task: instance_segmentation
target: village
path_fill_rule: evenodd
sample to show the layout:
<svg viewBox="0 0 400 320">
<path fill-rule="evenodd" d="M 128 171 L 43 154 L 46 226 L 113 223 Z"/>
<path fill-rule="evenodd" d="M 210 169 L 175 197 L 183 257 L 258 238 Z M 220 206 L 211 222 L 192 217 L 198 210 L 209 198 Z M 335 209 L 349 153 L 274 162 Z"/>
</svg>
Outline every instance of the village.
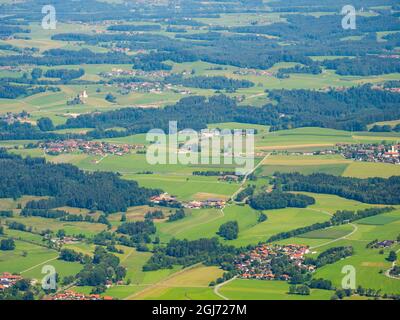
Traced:
<svg viewBox="0 0 400 320">
<path fill-rule="evenodd" d="M 141 150 L 146 147 L 143 145 L 117 144 L 113 144 L 105 142 L 89 141 L 77 139 L 71 139 L 69 140 L 65 140 L 45 142 L 40 144 L 39 147 L 43 149 L 46 154 L 54 155 L 58 155 L 64 153 L 82 152 L 87 154 L 99 156 L 112 155 L 122 156 L 131 153 L 132 150 Z"/>
<path fill-rule="evenodd" d="M 277 280 L 289 280 L 290 276 L 287 274 L 274 274 L 272 263 L 273 259 L 282 256 L 287 256 L 295 267 L 301 270 L 314 271 L 314 266 L 306 265 L 304 263 L 304 258 L 305 254 L 309 253 L 309 249 L 307 246 L 299 245 L 270 245 L 264 244 L 259 246 L 247 253 L 241 254 L 235 262 L 235 267 L 238 272 L 239 270 L 239 277 L 243 279 Z"/>
<path fill-rule="evenodd" d="M 24 111 L 23 111 L 19 113 L 6 112 L 8 113 L 2 114 L 0 116 L 0 121 L 4 121 L 5 122 L 9 125 L 18 122 L 27 122 L 30 117 L 30 114 Z"/>
<path fill-rule="evenodd" d="M 182 207 L 190 209 L 214 208 L 221 209 L 225 207 L 226 201 L 222 199 L 214 199 L 212 198 L 203 200 L 186 202 L 179 202 L 175 196 L 172 196 L 167 193 L 162 194 L 157 196 L 153 196 L 150 200 L 150 202 L 156 205 L 171 207 Z"/>
<path fill-rule="evenodd" d="M 73 301 L 77 300 L 84 301 L 90 300 L 89 301 L 110 300 L 114 300 L 113 298 L 109 296 L 105 296 L 103 297 L 98 294 L 93 294 L 87 295 L 79 293 L 77 293 L 71 290 L 67 290 L 62 293 L 58 293 L 48 298 L 47 299 L 47 300 L 66 301 Z"/>
<path fill-rule="evenodd" d="M 15 275 L 7 272 L 3 272 L 0 276 L 0 291 L 10 288 L 16 284 L 19 281 L 23 279 L 23 277 L 19 275 Z"/>
<path fill-rule="evenodd" d="M 336 144 L 334 148 L 330 149 L 311 152 L 290 152 L 289 155 L 310 156 L 333 155 L 337 154 L 341 155 L 345 158 L 357 161 L 368 162 L 384 163 L 395 164 L 400 164 L 400 144 L 394 145 L 388 145 L 380 143 L 381 144 Z"/>
<path fill-rule="evenodd" d="M 341 144 L 337 144 L 336 146 L 339 154 L 343 155 L 347 159 L 352 159 L 357 161 L 372 162 L 388 163 L 393 164 L 400 164 L 400 145 L 396 145 L 372 144 L 361 144 L 353 145 Z"/>
<path fill-rule="evenodd" d="M 151 78 L 155 78 L 162 79 L 170 75 L 170 72 L 159 70 L 161 71 L 152 71 L 132 70 L 134 69 L 128 70 L 117 68 L 111 68 L 113 69 L 109 72 L 101 72 L 99 75 L 106 78 L 113 78 L 123 76 L 147 77 Z"/>
</svg>

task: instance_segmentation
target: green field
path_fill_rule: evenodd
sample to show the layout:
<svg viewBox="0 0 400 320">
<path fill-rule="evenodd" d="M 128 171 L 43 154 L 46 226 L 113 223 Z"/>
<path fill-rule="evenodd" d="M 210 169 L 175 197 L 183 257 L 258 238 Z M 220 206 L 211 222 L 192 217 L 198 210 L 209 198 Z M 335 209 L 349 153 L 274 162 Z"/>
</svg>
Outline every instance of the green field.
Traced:
<svg viewBox="0 0 400 320">
<path fill-rule="evenodd" d="M 310 296 L 292 295 L 288 294 L 289 289 L 289 285 L 287 282 L 279 281 L 248 280 L 237 279 L 223 286 L 219 291 L 224 296 L 232 300 L 305 300 L 329 300 L 333 293 L 333 291 L 313 289 L 312 288 Z"/>
</svg>

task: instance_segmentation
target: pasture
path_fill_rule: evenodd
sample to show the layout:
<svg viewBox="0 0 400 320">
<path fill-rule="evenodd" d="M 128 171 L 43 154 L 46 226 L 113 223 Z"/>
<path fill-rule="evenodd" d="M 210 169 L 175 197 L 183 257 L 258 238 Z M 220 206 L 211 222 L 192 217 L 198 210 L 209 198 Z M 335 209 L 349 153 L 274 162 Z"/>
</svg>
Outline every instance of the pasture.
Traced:
<svg viewBox="0 0 400 320">
<path fill-rule="evenodd" d="M 312 289 L 310 296 L 292 295 L 288 294 L 289 290 L 289 283 L 282 281 L 275 281 L 253 280 L 237 279 L 221 287 L 219 291 L 222 295 L 232 300 L 329 300 L 334 292 L 327 290 Z"/>
</svg>

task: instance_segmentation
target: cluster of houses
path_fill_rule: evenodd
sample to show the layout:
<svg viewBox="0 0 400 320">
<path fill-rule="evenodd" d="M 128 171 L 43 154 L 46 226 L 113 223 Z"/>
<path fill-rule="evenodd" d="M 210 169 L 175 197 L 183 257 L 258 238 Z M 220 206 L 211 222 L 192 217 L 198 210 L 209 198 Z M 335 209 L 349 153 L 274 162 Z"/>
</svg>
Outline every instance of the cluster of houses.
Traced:
<svg viewBox="0 0 400 320">
<path fill-rule="evenodd" d="M 145 145 L 114 144 L 103 142 L 89 141 L 77 139 L 69 139 L 71 140 L 57 141 L 53 141 L 41 143 L 40 146 L 47 154 L 58 155 L 58 154 L 75 152 L 79 151 L 87 154 L 101 156 L 109 155 L 110 154 L 120 156 L 131 153 L 132 150 L 141 149 L 145 149 Z"/>
<path fill-rule="evenodd" d="M 388 248 L 395 244 L 397 242 L 393 240 L 389 240 L 377 241 L 378 240 L 374 241 L 369 245 L 372 248 L 381 249 Z"/>
<path fill-rule="evenodd" d="M 170 205 L 172 206 L 176 204 L 179 204 L 176 197 L 168 194 L 169 193 L 164 193 L 159 195 L 151 197 L 150 200 L 151 203 L 159 205 Z"/>
<path fill-rule="evenodd" d="M 82 90 L 84 91 L 78 93 L 75 97 L 67 101 L 67 105 L 81 105 L 86 103 L 86 99 L 90 97 L 89 96 L 86 90 Z"/>
<path fill-rule="evenodd" d="M 116 86 L 120 89 L 121 94 L 127 94 L 131 92 L 153 93 L 160 94 L 164 92 L 166 90 L 171 90 L 173 86 L 166 84 L 168 85 L 165 85 L 160 82 L 155 81 L 155 82 L 148 81 L 138 82 L 132 81 L 134 82 L 129 82 L 119 83 L 118 82 Z"/>
<path fill-rule="evenodd" d="M 221 209 L 225 207 L 226 203 L 226 201 L 221 199 L 215 199 L 211 198 L 209 199 L 208 199 L 200 201 L 193 201 L 186 203 L 183 204 L 183 207 L 191 209 L 211 208 Z"/>
<path fill-rule="evenodd" d="M 175 196 L 172 196 L 167 193 L 164 193 L 157 196 L 150 197 L 150 202 L 157 205 L 175 207 L 181 206 L 185 208 L 192 209 L 210 208 L 214 208 L 221 209 L 225 207 L 227 201 L 220 199 L 215 199 L 211 198 L 206 200 L 196 201 L 185 202 L 183 203 L 179 202 Z"/>
<path fill-rule="evenodd" d="M 243 69 L 235 70 L 233 73 L 237 75 L 246 76 L 246 75 L 259 76 L 266 76 L 271 77 L 275 74 L 274 73 L 269 71 L 263 70 L 249 69 L 245 68 Z"/>
<path fill-rule="evenodd" d="M 4 114 L 0 114 L 0 121 L 6 122 L 8 125 L 18 122 L 27 122 L 30 116 L 28 112 L 23 111 L 19 113 L 16 113 L 8 112 Z"/>
<path fill-rule="evenodd" d="M 0 276 L 0 291 L 4 290 L 11 287 L 16 284 L 16 282 L 23 279 L 23 277 L 19 275 L 14 275 L 10 273 L 6 272 L 3 272 Z"/>
<path fill-rule="evenodd" d="M 112 78 L 122 76 L 134 76 L 141 77 L 160 78 L 160 79 L 170 75 L 170 72 L 164 71 L 150 71 L 136 70 L 130 69 L 132 70 L 127 70 L 119 68 L 111 68 L 113 69 L 109 72 L 104 72 L 100 73 L 100 76 L 107 78 Z"/>
<path fill-rule="evenodd" d="M 294 266 L 300 269 L 304 269 L 308 271 L 314 271 L 314 266 L 304 264 L 304 255 L 310 252 L 308 246 L 290 244 L 292 245 L 271 245 L 263 244 L 250 251 L 250 252 L 239 255 L 235 262 L 235 267 L 239 272 L 240 278 L 247 279 L 274 280 L 289 280 L 290 276 L 287 274 L 274 274 L 271 264 L 272 259 L 283 255 L 288 256 Z"/>
<path fill-rule="evenodd" d="M 323 150 L 311 152 L 284 152 L 284 154 L 307 156 L 324 155 L 330 155 L 337 154 L 341 155 L 347 159 L 351 159 L 356 161 L 373 162 L 387 163 L 394 164 L 400 164 L 400 144 L 395 145 L 373 144 L 336 144 L 333 149 Z M 279 154 L 277 152 L 273 154 Z"/>
<path fill-rule="evenodd" d="M 94 301 L 103 300 L 113 300 L 113 298 L 109 296 L 107 296 L 101 297 L 100 295 L 96 294 L 87 295 L 79 293 L 69 290 L 67 290 L 62 293 L 58 293 L 51 297 L 50 296 L 50 300 L 56 300 L 60 301 L 64 300 L 68 301 L 73 300 L 79 300 L 83 301 L 88 300 Z"/>
<path fill-rule="evenodd" d="M 371 88 L 375 90 L 379 90 L 384 91 L 382 90 L 388 91 L 394 93 L 400 93 L 400 88 L 398 87 L 385 87 L 382 85 L 376 85 L 372 86 L 373 87 Z"/>
<path fill-rule="evenodd" d="M 336 145 L 338 152 L 348 159 L 352 159 L 358 161 L 374 162 L 378 162 L 396 164 L 400 164 L 400 145 L 395 145 L 389 146 L 381 144 L 361 144 L 353 145 L 339 144 Z"/>
<path fill-rule="evenodd" d="M 58 246 L 60 246 L 70 244 L 76 244 L 80 242 L 80 240 L 74 237 L 70 236 L 63 236 L 65 237 L 57 238 L 59 237 L 53 238 L 52 237 L 50 241 Z"/>
</svg>

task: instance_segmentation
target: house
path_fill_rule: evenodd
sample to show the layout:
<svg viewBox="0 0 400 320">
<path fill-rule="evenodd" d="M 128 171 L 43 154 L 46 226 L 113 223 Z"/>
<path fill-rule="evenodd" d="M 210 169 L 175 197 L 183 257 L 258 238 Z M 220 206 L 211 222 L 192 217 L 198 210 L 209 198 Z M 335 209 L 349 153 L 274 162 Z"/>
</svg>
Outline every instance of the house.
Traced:
<svg viewBox="0 0 400 320">
<path fill-rule="evenodd" d="M 168 203 L 177 202 L 176 197 L 172 196 L 167 193 L 163 193 L 163 194 L 156 196 L 151 197 L 150 200 L 152 203 L 157 204 L 164 203 Z"/>
</svg>

